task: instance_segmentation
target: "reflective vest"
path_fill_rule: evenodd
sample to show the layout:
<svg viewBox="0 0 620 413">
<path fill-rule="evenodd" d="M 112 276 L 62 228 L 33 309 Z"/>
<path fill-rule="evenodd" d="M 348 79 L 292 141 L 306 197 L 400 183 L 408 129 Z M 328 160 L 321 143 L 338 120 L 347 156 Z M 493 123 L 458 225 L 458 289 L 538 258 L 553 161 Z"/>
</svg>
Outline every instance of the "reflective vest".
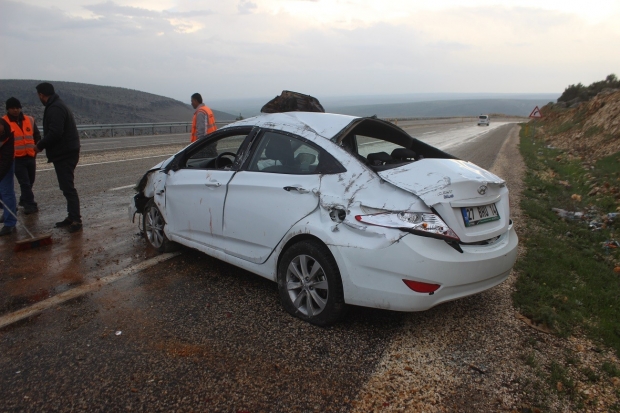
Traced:
<svg viewBox="0 0 620 413">
<path fill-rule="evenodd" d="M 192 124 L 191 138 L 191 142 L 195 142 L 198 138 L 196 125 L 198 112 L 202 112 L 205 114 L 207 121 L 207 125 L 205 125 L 206 133 L 207 134 L 211 133 L 217 130 L 214 116 L 211 110 L 206 106 L 202 106 L 198 108 L 194 114 Z"/>
<path fill-rule="evenodd" d="M 17 158 L 26 156 L 35 157 L 36 154 L 35 149 L 35 144 L 33 136 L 34 131 L 33 127 L 34 123 L 34 119 L 30 116 L 24 115 L 21 129 L 17 122 L 12 122 L 7 115 L 2 118 L 9 124 L 14 135 L 15 157 Z"/>
</svg>

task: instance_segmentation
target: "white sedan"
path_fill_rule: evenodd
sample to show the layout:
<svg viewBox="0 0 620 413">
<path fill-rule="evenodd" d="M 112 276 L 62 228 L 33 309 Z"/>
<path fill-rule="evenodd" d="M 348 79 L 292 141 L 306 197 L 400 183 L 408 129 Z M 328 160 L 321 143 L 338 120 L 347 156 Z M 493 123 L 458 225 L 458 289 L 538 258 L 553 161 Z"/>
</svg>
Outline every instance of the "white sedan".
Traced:
<svg viewBox="0 0 620 413">
<path fill-rule="evenodd" d="M 401 311 L 419 311 L 494 287 L 507 279 L 516 258 L 518 241 L 510 216 L 508 193 L 505 181 L 488 171 L 417 140 L 393 124 L 379 119 L 320 113 L 292 112 L 261 115 L 228 125 L 189 146 L 147 172 L 137 186 L 138 192 L 130 203 L 130 217 L 140 214 L 142 230 L 149 245 L 163 252 L 180 243 L 277 282 L 283 307 L 291 314 L 316 325 L 330 325 L 342 317 L 348 304 Z"/>
</svg>

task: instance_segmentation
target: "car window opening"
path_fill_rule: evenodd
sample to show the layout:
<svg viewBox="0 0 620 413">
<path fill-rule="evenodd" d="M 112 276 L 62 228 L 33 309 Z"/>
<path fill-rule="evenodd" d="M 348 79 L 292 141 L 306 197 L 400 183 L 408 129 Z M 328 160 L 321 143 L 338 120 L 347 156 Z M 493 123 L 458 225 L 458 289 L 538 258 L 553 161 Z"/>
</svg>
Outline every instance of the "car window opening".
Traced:
<svg viewBox="0 0 620 413">
<path fill-rule="evenodd" d="M 230 169 L 235 161 L 240 148 L 248 134 L 236 134 L 232 136 L 226 136 L 218 140 L 200 145 L 195 149 L 191 151 L 185 161 L 183 168 L 192 169 Z"/>
<path fill-rule="evenodd" d="M 333 157 L 318 147 L 294 137 L 271 131 L 267 131 L 261 138 L 258 146 L 247 169 L 250 171 L 259 172 L 302 175 L 325 173 L 339 173 L 345 170 Z"/>
<path fill-rule="evenodd" d="M 388 122 L 373 118 L 364 118 L 347 130 L 337 140 L 341 147 L 354 156 L 361 162 L 368 166 L 376 172 L 390 169 L 426 158 L 438 158 L 457 159 L 455 157 L 414 138 L 398 127 Z"/>
</svg>

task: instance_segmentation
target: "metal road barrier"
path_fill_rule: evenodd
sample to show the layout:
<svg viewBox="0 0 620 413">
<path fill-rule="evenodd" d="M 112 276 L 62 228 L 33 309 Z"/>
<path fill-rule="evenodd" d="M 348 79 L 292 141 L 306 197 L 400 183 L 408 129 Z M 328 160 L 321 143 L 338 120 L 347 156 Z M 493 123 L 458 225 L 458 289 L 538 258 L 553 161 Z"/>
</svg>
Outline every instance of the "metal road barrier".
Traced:
<svg viewBox="0 0 620 413">
<path fill-rule="evenodd" d="M 131 136 L 141 135 L 145 136 L 166 133 L 189 133 L 191 128 L 191 122 L 164 122 L 162 123 L 130 123 L 108 124 L 95 124 L 77 125 L 77 128 L 80 133 L 81 137 L 88 138 L 98 137 Z M 465 122 L 477 119 L 477 117 L 430 117 L 426 118 L 420 117 L 416 117 L 406 118 L 408 117 L 394 118 L 387 117 L 382 119 L 398 125 L 398 121 L 419 120 L 450 119 L 456 119 L 461 122 Z M 216 121 L 216 125 L 219 127 L 226 125 L 235 121 Z M 39 127 L 42 134 L 43 134 L 43 128 Z"/>
<path fill-rule="evenodd" d="M 116 135 L 127 136 L 135 136 L 137 131 L 139 135 L 154 135 L 157 133 L 189 133 L 191 128 L 192 122 L 166 122 L 162 123 L 130 123 L 108 124 L 95 124 L 77 125 L 77 129 L 81 137 L 102 137 L 106 136 L 113 137 Z M 215 121 L 218 127 L 232 123 L 232 121 Z M 44 134 L 43 128 L 39 127 L 41 133 Z"/>
<path fill-rule="evenodd" d="M 88 131 L 104 131 L 104 134 L 109 131 L 109 136 L 111 137 L 115 136 L 116 131 L 120 130 L 125 131 L 124 135 L 128 135 L 132 136 L 136 135 L 136 131 L 139 131 L 141 136 L 146 132 L 154 135 L 163 131 L 170 133 L 189 133 L 191 128 L 192 122 L 166 122 L 164 123 L 135 123 L 113 124 L 77 125 L 77 128 L 81 135 L 88 135 Z M 216 121 L 216 126 L 223 126 L 232 122 L 231 121 Z"/>
</svg>

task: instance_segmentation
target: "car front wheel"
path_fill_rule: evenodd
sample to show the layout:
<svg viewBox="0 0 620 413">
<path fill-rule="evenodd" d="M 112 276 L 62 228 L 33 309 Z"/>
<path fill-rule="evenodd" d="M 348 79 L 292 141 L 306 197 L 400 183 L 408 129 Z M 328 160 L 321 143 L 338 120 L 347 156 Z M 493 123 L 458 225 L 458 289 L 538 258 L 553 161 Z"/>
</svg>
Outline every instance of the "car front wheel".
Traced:
<svg viewBox="0 0 620 413">
<path fill-rule="evenodd" d="M 301 241 L 287 249 L 280 260 L 278 271 L 278 288 L 283 307 L 291 314 L 303 320 L 319 326 L 325 326 L 333 324 L 341 318 L 346 309 L 341 278 L 336 262 L 327 248 L 319 243 L 312 241 Z"/>
<path fill-rule="evenodd" d="M 165 222 L 161 213 L 152 198 L 146 204 L 143 214 L 143 233 L 148 244 L 160 252 L 170 252 L 176 249 L 176 244 L 169 240 L 164 233 Z"/>
</svg>

